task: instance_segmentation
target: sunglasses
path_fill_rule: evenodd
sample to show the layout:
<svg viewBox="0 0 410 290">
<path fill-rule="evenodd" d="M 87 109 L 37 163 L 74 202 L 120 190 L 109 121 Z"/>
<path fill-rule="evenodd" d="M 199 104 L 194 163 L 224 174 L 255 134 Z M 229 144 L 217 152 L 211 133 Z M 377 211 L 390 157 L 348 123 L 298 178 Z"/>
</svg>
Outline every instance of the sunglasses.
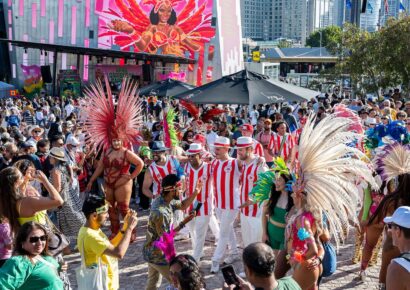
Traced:
<svg viewBox="0 0 410 290">
<path fill-rule="evenodd" d="M 40 131 L 32 131 L 35 133 L 40 134 L 42 132 Z"/>
<path fill-rule="evenodd" d="M 33 244 L 37 243 L 39 241 L 44 241 L 42 242 L 46 241 L 47 237 L 48 236 L 45 235 L 41 236 L 34 236 L 29 238 L 29 242 Z"/>
</svg>

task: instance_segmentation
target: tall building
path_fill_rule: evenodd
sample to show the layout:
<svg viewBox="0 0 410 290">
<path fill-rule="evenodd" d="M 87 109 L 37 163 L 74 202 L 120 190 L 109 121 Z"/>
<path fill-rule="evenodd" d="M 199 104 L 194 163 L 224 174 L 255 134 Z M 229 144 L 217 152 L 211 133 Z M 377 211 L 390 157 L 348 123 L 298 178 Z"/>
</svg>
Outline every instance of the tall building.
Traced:
<svg viewBox="0 0 410 290">
<path fill-rule="evenodd" d="M 368 0 L 367 5 L 366 12 L 361 14 L 360 17 L 360 28 L 364 30 L 366 30 L 370 32 L 374 32 L 378 30 L 380 15 L 382 7 L 382 1 L 385 1 L 383 0 Z"/>
<path fill-rule="evenodd" d="M 383 26 L 386 22 L 388 18 L 392 17 L 396 18 L 398 17 L 400 13 L 406 13 L 408 16 L 410 9 L 410 0 L 381 0 L 380 17 L 379 16 L 380 25 Z M 386 4 L 387 1 L 387 6 Z"/>
<path fill-rule="evenodd" d="M 282 17 L 283 24 L 282 29 L 282 37 L 299 41 L 302 43 L 305 43 L 307 35 L 307 31 L 308 9 L 307 1 L 293 0 L 284 1 L 283 6 L 285 12 Z"/>
<path fill-rule="evenodd" d="M 242 30 L 242 34 L 244 38 L 249 38 L 261 40 L 274 40 L 273 32 L 273 28 L 272 21 L 273 17 L 272 12 L 272 0 L 241 0 L 241 14 Z"/>
</svg>

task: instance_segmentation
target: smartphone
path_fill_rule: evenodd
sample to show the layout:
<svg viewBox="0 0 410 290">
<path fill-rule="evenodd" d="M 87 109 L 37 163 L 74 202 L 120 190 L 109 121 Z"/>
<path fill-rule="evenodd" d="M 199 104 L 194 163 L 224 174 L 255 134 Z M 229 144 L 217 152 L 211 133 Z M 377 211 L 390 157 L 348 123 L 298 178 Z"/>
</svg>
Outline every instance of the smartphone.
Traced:
<svg viewBox="0 0 410 290">
<path fill-rule="evenodd" d="M 198 213 L 201 208 L 203 204 L 200 202 L 198 202 L 195 208 L 196 215 L 197 213 L 198 215 Z"/>
<path fill-rule="evenodd" d="M 236 285 L 238 288 L 240 285 L 240 283 L 238 279 L 234 269 L 232 265 L 228 265 L 221 268 L 221 269 L 225 282 L 229 285 Z"/>
</svg>

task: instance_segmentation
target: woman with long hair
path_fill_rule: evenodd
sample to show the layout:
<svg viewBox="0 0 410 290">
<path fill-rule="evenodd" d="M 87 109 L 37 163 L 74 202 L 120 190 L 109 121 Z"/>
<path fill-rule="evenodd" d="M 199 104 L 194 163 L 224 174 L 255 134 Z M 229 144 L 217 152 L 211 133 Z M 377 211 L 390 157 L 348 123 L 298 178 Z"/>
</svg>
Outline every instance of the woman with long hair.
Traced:
<svg viewBox="0 0 410 290">
<path fill-rule="evenodd" d="M 0 285 L 4 289 L 28 290 L 33 289 L 54 290 L 63 289 L 63 283 L 59 276 L 59 271 L 67 271 L 66 265 L 59 265 L 56 260 L 48 255 L 48 237 L 45 228 L 40 224 L 33 222 L 26 222 L 19 230 L 15 242 L 14 256 L 7 260 L 5 264 L 0 269 Z"/>
<path fill-rule="evenodd" d="M 206 286 L 196 261 L 192 256 L 185 254 L 180 254 L 172 259 L 170 262 L 170 274 L 173 286 L 179 290 L 200 290 L 205 289 Z"/>
<path fill-rule="evenodd" d="M 60 194 L 64 201 L 64 204 L 56 211 L 57 221 L 57 225 L 70 241 L 70 247 L 72 251 L 76 245 L 76 239 L 79 231 L 86 221 L 85 217 L 81 210 L 82 208 L 82 204 L 78 195 L 74 191 L 70 190 L 70 174 L 67 166 L 64 152 L 62 148 L 55 147 L 50 150 L 49 159 L 50 157 L 50 164 L 54 167 L 50 172 L 50 181 Z M 69 255 L 70 251 L 67 246 L 64 253 Z"/>
<path fill-rule="evenodd" d="M 387 216 L 391 216 L 398 207 L 403 206 L 410 206 L 410 144 L 402 145 L 399 142 L 394 144 L 385 146 L 376 156 L 374 163 L 379 167 L 381 179 L 389 185 L 395 184 L 396 188 L 392 190 L 382 200 L 367 224 L 366 233 L 366 242 L 363 251 L 361 270 L 360 276 L 365 279 L 366 273 L 366 269 L 372 254 L 373 249 L 376 247 L 378 239 L 383 232 L 384 228 L 383 218 Z M 385 229 L 385 239 L 382 250 L 382 263 L 379 275 L 379 282 L 383 287 L 386 282 L 387 267 L 392 259 L 400 255 L 398 248 L 393 245 L 391 234 Z"/>
<path fill-rule="evenodd" d="M 0 211 L 4 217 L 8 218 L 12 232 L 16 233 L 21 225 L 29 221 L 35 221 L 42 224 L 46 224 L 46 210 L 56 208 L 62 205 L 64 201 L 52 184 L 48 181 L 46 176 L 40 171 L 36 171 L 35 176 L 34 174 L 35 179 L 42 183 L 48 192 L 50 197 L 34 196 L 25 196 L 21 190 L 21 186 L 24 181 L 22 173 L 15 167 L 10 167 L 0 171 Z"/>
<path fill-rule="evenodd" d="M 286 223 L 286 216 L 292 208 L 294 204 L 291 197 L 291 193 L 287 188 L 287 183 L 292 180 L 290 174 L 277 174 L 275 178 L 275 182 L 271 190 L 271 194 L 269 200 L 263 205 L 262 224 L 262 228 L 263 232 L 262 237 L 262 241 L 270 245 L 274 252 L 276 258 L 275 277 L 280 278 L 284 277 L 288 268 L 286 265 L 285 233 Z"/>
</svg>

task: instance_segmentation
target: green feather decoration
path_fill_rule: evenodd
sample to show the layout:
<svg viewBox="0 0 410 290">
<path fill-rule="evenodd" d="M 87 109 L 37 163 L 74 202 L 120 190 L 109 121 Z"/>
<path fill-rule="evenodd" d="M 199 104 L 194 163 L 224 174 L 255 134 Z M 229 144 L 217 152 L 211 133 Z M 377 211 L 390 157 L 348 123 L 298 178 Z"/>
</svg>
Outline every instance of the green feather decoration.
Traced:
<svg viewBox="0 0 410 290">
<path fill-rule="evenodd" d="M 290 175 L 289 169 L 288 168 L 285 162 L 281 157 L 277 157 L 274 161 L 275 167 L 271 169 L 273 169 L 273 170 L 281 175 Z"/>
<path fill-rule="evenodd" d="M 169 137 L 171 141 L 172 146 L 177 146 L 179 145 L 179 141 L 178 139 L 176 130 L 174 126 L 174 120 L 176 119 L 177 115 L 173 108 L 170 108 L 167 113 L 166 116 L 167 121 L 168 125 Z"/>
<path fill-rule="evenodd" d="M 264 201 L 270 199 L 271 189 L 275 181 L 275 172 L 272 170 L 270 170 L 265 172 L 258 174 L 258 178 L 256 183 L 249 194 L 249 199 L 260 204 Z"/>
</svg>

